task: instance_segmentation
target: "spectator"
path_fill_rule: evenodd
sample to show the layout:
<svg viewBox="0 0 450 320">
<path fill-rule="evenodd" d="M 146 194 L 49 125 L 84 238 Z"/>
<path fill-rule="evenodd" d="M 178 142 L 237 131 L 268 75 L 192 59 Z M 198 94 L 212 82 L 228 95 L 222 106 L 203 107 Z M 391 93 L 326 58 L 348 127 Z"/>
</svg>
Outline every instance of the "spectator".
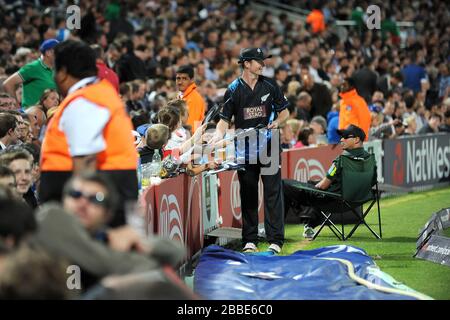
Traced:
<svg viewBox="0 0 450 320">
<path fill-rule="evenodd" d="M 11 114 L 7 113 L 0 113 L 0 150 L 6 149 L 9 145 L 13 145 L 18 141 L 17 126 L 17 121 L 15 117 Z"/>
<path fill-rule="evenodd" d="M 18 105 L 17 105 L 15 100 L 12 96 L 7 93 L 0 92 L 0 111 L 6 111 L 11 110 L 18 111 L 19 109 Z"/>
<path fill-rule="evenodd" d="M 38 206 L 37 200 L 31 188 L 32 184 L 32 171 L 33 157 L 27 150 L 23 149 L 13 149 L 3 152 L 0 156 L 0 165 L 7 166 L 14 173 L 16 182 L 16 188 L 17 192 L 30 207 L 34 209 Z"/>
<path fill-rule="evenodd" d="M 415 119 L 414 115 L 409 115 L 411 116 L 406 117 L 404 122 L 405 128 L 404 136 L 405 135 L 415 135 L 417 132 L 416 117 Z"/>
<path fill-rule="evenodd" d="M 94 44 L 96 45 L 91 45 L 91 47 L 94 51 L 96 56 L 96 64 L 98 71 L 97 77 L 100 79 L 106 79 L 112 84 L 115 89 L 119 92 L 119 79 L 116 73 L 105 64 L 104 60 L 104 53 L 103 49 L 100 45 Z"/>
<path fill-rule="evenodd" d="M 300 130 L 298 137 L 297 142 L 294 146 L 294 148 L 300 148 L 308 146 L 315 146 L 317 142 L 316 137 L 312 128 L 308 127 L 305 127 Z"/>
<path fill-rule="evenodd" d="M 439 131 L 442 132 L 450 132 L 450 109 L 446 109 L 448 110 L 444 113 L 444 123 L 439 127 Z"/>
<path fill-rule="evenodd" d="M 18 248 L 22 243 L 26 242 L 29 238 L 36 230 L 36 221 L 32 209 L 27 206 L 26 204 L 15 199 L 7 196 L 0 186 L 0 241 L 6 249 L 11 251 Z M 1 275 L 4 272 L 0 272 Z"/>
<path fill-rule="evenodd" d="M 170 134 L 170 130 L 168 126 L 163 124 L 154 124 L 149 127 L 146 131 L 145 136 L 145 145 L 139 149 L 140 159 L 141 164 L 152 162 L 154 151 L 157 150 L 160 152 L 160 156 L 164 154 L 164 149 L 167 144 L 169 140 Z"/>
<path fill-rule="evenodd" d="M 371 98 L 373 94 L 377 88 L 377 74 L 373 70 L 373 61 L 369 58 L 364 59 L 364 66 L 353 73 L 352 77 L 354 81 L 355 87 L 359 95 L 364 98 L 367 104 L 371 103 Z"/>
<path fill-rule="evenodd" d="M 30 126 L 31 132 L 33 136 L 33 139 L 37 139 L 42 140 L 41 137 L 42 129 L 45 125 L 47 119 L 45 114 L 43 110 L 37 106 L 32 106 L 26 110 L 26 114 L 29 116 L 30 120 Z"/>
<path fill-rule="evenodd" d="M 55 258 L 40 248 L 33 247 L 30 245 L 22 245 L 16 250 L 7 255 L 2 263 L 0 275 L 0 299 L 5 300 L 62 300 L 76 297 L 69 290 L 67 286 L 67 270 L 68 266 L 66 262 L 59 258 Z M 27 279 L 27 281 L 22 280 Z"/>
<path fill-rule="evenodd" d="M 403 83 L 405 87 L 411 89 L 416 93 L 420 91 L 422 86 L 421 83 L 422 80 L 427 81 L 427 74 L 424 68 L 420 65 L 421 63 L 418 53 L 412 53 L 411 58 L 408 64 L 402 69 L 403 79 L 404 79 Z"/>
<path fill-rule="evenodd" d="M 403 75 L 402 73 L 398 71 L 399 72 L 395 72 L 392 76 L 388 73 L 378 79 L 377 84 L 377 89 L 381 91 L 384 95 L 385 96 L 387 96 L 388 92 L 391 91 L 396 90 L 401 87 L 403 80 Z"/>
<path fill-rule="evenodd" d="M 326 143 L 327 143 L 326 133 L 327 131 L 327 123 L 326 119 L 321 116 L 314 116 L 310 123 L 310 127 L 313 129 L 316 136 L 316 139 Z"/>
<path fill-rule="evenodd" d="M 0 187 L 3 188 L 9 189 L 11 192 L 15 193 L 16 191 L 16 182 L 14 172 L 6 166 L 1 165 L 3 166 L 0 166 Z"/>
<path fill-rule="evenodd" d="M 4 83 L 4 88 L 10 95 L 14 96 L 17 85 L 23 84 L 22 101 L 22 107 L 25 111 L 29 107 L 37 104 L 43 92 L 47 89 L 55 89 L 56 85 L 53 77 L 54 55 L 53 49 L 59 42 L 55 39 L 50 39 L 43 42 L 40 47 L 41 57 L 38 59 L 24 66 L 17 72 L 10 76 Z"/>
<path fill-rule="evenodd" d="M 441 123 L 442 119 L 441 115 L 437 113 L 432 113 L 428 122 L 428 123 L 419 130 L 418 134 L 423 134 L 436 133 L 439 131 L 439 127 Z"/>
<path fill-rule="evenodd" d="M 123 41 L 121 45 L 123 49 L 122 50 L 123 55 L 120 57 L 115 66 L 115 70 L 121 82 L 125 82 L 132 81 L 136 79 L 146 79 L 145 70 L 145 63 L 140 58 L 135 55 L 133 41 L 129 39 Z"/>
<path fill-rule="evenodd" d="M 176 82 L 178 89 L 181 93 L 181 98 L 187 103 L 188 111 L 188 115 L 187 125 L 191 126 L 192 130 L 195 131 L 203 120 L 205 115 L 206 107 L 203 97 L 200 94 L 194 81 L 194 69 L 190 66 L 186 65 L 179 68 L 176 73 Z"/>
<path fill-rule="evenodd" d="M 303 85 L 302 90 L 304 90 L 310 94 L 312 99 L 311 103 L 311 107 L 310 116 L 320 115 L 325 117 L 330 110 L 332 106 L 332 100 L 331 95 L 327 87 L 323 84 L 315 83 L 307 67 L 302 67 L 301 72 L 302 83 Z"/>
<path fill-rule="evenodd" d="M 299 93 L 297 100 L 296 111 L 297 115 L 296 119 L 305 121 L 309 122 L 311 119 L 311 104 L 312 100 L 310 95 L 307 92 L 303 91 Z"/>
<path fill-rule="evenodd" d="M 346 78 L 342 84 L 340 88 L 340 97 L 342 98 L 340 107 L 339 118 L 339 128 L 342 129 L 347 127 L 352 124 L 362 129 L 365 133 L 365 138 L 368 139 L 368 136 L 370 124 L 370 112 L 368 108 L 367 104 L 363 98 L 359 96 L 355 88 L 354 81 L 352 78 Z"/>
<path fill-rule="evenodd" d="M 310 25 L 311 29 L 314 34 L 324 32 L 326 28 L 324 15 L 321 10 L 319 6 L 317 6 L 309 13 L 306 19 L 306 24 Z"/>
<path fill-rule="evenodd" d="M 438 94 L 439 98 L 443 99 L 444 100 L 450 96 L 450 75 L 448 62 L 446 63 L 441 63 L 439 67 L 439 90 Z"/>
<path fill-rule="evenodd" d="M 48 110 L 49 110 L 58 106 L 60 102 L 60 97 L 58 93 L 55 89 L 45 89 L 43 93 L 39 101 L 39 102 L 38 106 L 47 114 Z"/>
<path fill-rule="evenodd" d="M 334 105 L 332 110 L 328 113 L 327 118 L 327 124 L 328 122 L 326 133 L 327 131 L 327 139 L 329 144 L 338 144 L 340 141 L 340 137 L 337 132 L 336 130 L 338 129 L 339 123 L 339 103 L 338 103 Z"/>
</svg>

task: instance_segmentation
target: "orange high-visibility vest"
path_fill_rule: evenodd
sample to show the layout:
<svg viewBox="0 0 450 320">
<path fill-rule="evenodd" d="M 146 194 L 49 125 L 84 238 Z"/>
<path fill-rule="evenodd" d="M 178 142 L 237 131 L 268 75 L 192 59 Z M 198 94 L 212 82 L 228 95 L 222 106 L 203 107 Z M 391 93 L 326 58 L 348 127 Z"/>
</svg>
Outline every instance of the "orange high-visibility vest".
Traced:
<svg viewBox="0 0 450 320">
<path fill-rule="evenodd" d="M 199 127 L 205 116 L 206 105 L 204 99 L 198 91 L 195 83 L 192 83 L 183 93 L 182 99 L 186 102 L 188 110 L 189 116 L 188 114 L 187 124 L 191 126 L 192 130 L 192 135 L 198 127 Z"/>
<path fill-rule="evenodd" d="M 371 117 L 369 109 L 367 104 L 363 98 L 357 94 L 356 88 L 347 92 L 341 93 L 339 94 L 342 99 L 340 103 L 339 118 L 339 129 L 343 129 L 347 128 L 351 124 L 356 125 L 364 131 L 366 135 L 366 141 L 368 140 Z"/>
<path fill-rule="evenodd" d="M 321 10 L 314 9 L 311 12 L 307 17 L 306 22 L 310 24 L 312 28 L 313 33 L 318 33 L 324 31 L 326 27 L 325 24 L 325 18 Z"/>
<path fill-rule="evenodd" d="M 48 125 L 42 146 L 41 157 L 41 171 L 72 171 L 73 167 L 73 162 L 70 154 L 67 139 L 63 131 L 59 130 L 60 119 L 65 109 L 70 102 L 77 98 L 82 97 L 100 106 L 108 109 L 110 113 L 110 118 L 103 131 L 103 137 L 106 143 L 106 149 L 97 154 L 97 170 L 136 170 L 137 164 L 137 152 L 134 146 L 134 140 L 131 132 L 133 128 L 131 121 L 125 110 L 121 100 L 113 86 L 105 79 L 100 82 L 87 86 L 68 95 L 61 103 Z"/>
</svg>

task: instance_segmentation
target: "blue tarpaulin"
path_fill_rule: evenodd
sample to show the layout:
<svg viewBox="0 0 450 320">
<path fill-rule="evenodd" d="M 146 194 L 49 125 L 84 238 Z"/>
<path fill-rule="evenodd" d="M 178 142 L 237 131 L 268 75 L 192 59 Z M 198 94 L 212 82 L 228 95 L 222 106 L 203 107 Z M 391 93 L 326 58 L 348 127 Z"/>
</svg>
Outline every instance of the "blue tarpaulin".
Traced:
<svg viewBox="0 0 450 320">
<path fill-rule="evenodd" d="M 343 299 L 350 300 L 395 300 L 426 299 L 430 298 L 398 283 L 392 278 L 380 270 L 364 250 L 358 247 L 343 245 L 329 246 L 312 250 L 298 251 L 288 256 L 245 254 L 213 245 L 204 249 L 194 273 L 194 291 L 205 299 L 230 300 L 339 300 Z"/>
</svg>

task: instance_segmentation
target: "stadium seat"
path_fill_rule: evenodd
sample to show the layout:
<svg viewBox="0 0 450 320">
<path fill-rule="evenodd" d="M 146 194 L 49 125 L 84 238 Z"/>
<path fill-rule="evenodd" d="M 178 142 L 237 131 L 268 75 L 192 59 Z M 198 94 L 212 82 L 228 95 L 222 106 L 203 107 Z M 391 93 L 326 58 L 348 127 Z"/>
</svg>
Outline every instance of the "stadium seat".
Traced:
<svg viewBox="0 0 450 320">
<path fill-rule="evenodd" d="M 318 197 L 324 201 L 318 201 L 316 207 L 321 213 L 324 219 L 314 236 L 313 241 L 320 233 L 326 224 L 336 236 L 336 237 L 344 241 L 351 237 L 360 225 L 365 225 L 377 239 L 382 239 L 381 220 L 381 216 L 379 202 L 379 195 L 378 184 L 376 180 L 376 163 L 373 153 L 368 159 L 355 159 L 342 154 L 340 164 L 342 170 L 341 189 L 341 193 L 332 192 L 317 189 L 310 185 L 301 183 L 296 187 L 313 192 Z M 366 223 L 365 218 L 370 212 L 375 203 L 377 204 L 379 235 Z M 347 236 L 345 235 L 344 224 L 344 212 L 352 212 L 355 216 L 357 222 Z M 364 212 L 358 213 L 358 209 L 365 203 L 369 203 L 368 207 Z M 341 229 L 336 225 L 341 223 Z"/>
</svg>

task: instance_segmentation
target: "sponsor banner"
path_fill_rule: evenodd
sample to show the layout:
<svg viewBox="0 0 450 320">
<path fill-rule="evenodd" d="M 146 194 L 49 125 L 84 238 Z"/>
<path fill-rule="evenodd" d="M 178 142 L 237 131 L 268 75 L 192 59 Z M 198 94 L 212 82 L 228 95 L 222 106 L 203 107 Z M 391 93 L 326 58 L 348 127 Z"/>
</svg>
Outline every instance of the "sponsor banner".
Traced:
<svg viewBox="0 0 450 320">
<path fill-rule="evenodd" d="M 155 220 L 155 215 L 158 211 L 156 210 L 155 203 L 155 186 L 150 186 L 143 191 L 139 199 L 144 210 L 145 215 L 147 224 L 147 233 L 146 231 L 147 236 L 153 236 L 157 231 Z"/>
<path fill-rule="evenodd" d="M 282 179 L 288 179 L 288 152 L 282 152 L 281 155 L 281 175 Z"/>
<path fill-rule="evenodd" d="M 377 179 L 378 183 L 384 183 L 383 172 L 383 155 L 382 140 L 372 140 L 374 141 L 369 141 L 364 143 L 364 147 L 367 152 L 374 154 L 376 162 L 377 168 Z"/>
<path fill-rule="evenodd" d="M 206 175 L 206 173 L 203 173 L 202 180 L 202 212 L 203 230 L 205 234 L 216 228 L 220 221 L 218 214 L 219 213 L 218 204 L 218 180 L 217 175 Z"/>
<path fill-rule="evenodd" d="M 325 146 L 310 148 L 304 148 L 285 151 L 288 153 L 288 178 L 296 180 L 306 182 L 309 180 L 319 180 L 325 177 L 326 173 L 332 162 L 336 157 L 342 153 L 342 147 L 339 145 L 329 145 Z"/>
<path fill-rule="evenodd" d="M 428 241 L 417 253 L 416 257 L 434 262 L 439 264 L 443 264 L 449 266 L 450 266 L 450 240 L 449 238 L 433 234 Z"/>
<path fill-rule="evenodd" d="M 220 188 L 219 195 L 219 213 L 222 218 L 222 227 L 229 227 L 242 228 L 242 214 L 241 209 L 240 186 L 237 171 L 226 171 L 218 174 Z M 258 186 L 259 201 L 258 202 L 258 214 L 260 222 L 264 220 L 263 191 L 263 186 L 260 179 Z"/>
<path fill-rule="evenodd" d="M 163 180 L 160 185 L 155 186 L 155 203 L 157 210 L 157 214 L 155 214 L 155 222 L 157 226 L 157 235 L 181 242 L 184 245 L 186 245 L 185 238 L 185 211 L 186 213 L 185 204 L 185 183 L 186 175 L 182 175 L 180 176 Z"/>
<path fill-rule="evenodd" d="M 441 226 L 442 224 L 442 229 L 445 229 L 450 228 L 450 208 L 445 208 L 443 209 L 442 209 L 438 212 L 435 214 L 440 218 Z"/>
<path fill-rule="evenodd" d="M 203 246 L 204 230 L 202 216 L 202 180 L 201 175 L 192 177 L 186 176 L 185 183 L 186 183 L 185 192 L 187 206 L 186 209 L 186 215 L 184 221 L 184 240 L 188 251 L 188 255 L 193 256 L 196 252 L 200 251 Z"/>
<path fill-rule="evenodd" d="M 418 187 L 446 182 L 450 182 L 450 134 L 442 134 L 436 134 L 401 138 L 384 141 L 384 146 L 383 175 L 385 183 L 405 187 Z"/>
<path fill-rule="evenodd" d="M 436 223 L 436 214 L 433 214 L 426 224 L 425 225 L 425 226 L 420 232 L 418 239 L 416 243 L 416 248 L 419 249 L 434 232 L 438 230 L 438 226 Z"/>
</svg>

